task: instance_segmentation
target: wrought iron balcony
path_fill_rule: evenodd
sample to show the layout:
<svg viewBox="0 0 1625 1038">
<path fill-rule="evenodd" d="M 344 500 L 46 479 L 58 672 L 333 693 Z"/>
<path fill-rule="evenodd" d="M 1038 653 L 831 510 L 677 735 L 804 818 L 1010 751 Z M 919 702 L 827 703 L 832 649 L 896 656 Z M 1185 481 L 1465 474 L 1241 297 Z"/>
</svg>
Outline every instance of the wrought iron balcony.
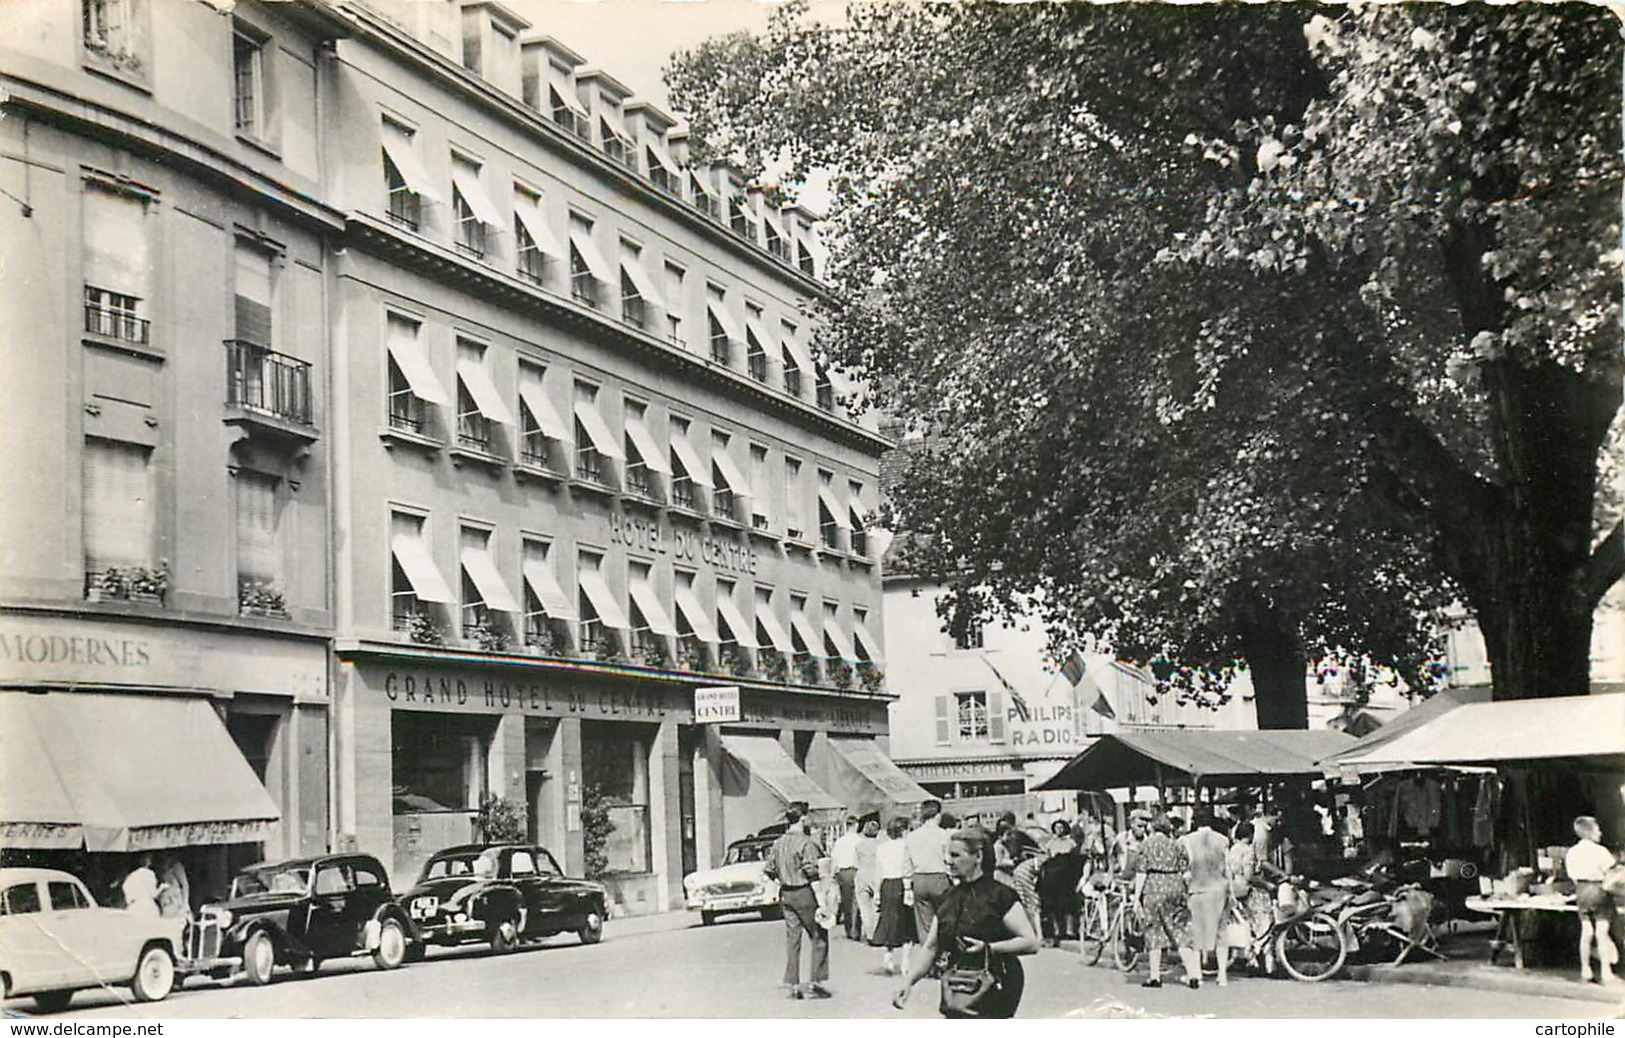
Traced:
<svg viewBox="0 0 1625 1038">
<path fill-rule="evenodd" d="M 247 413 L 276 420 L 278 427 L 290 426 L 312 431 L 311 363 L 281 353 L 259 344 L 234 339 L 225 341 L 227 357 L 227 405 Z"/>
</svg>

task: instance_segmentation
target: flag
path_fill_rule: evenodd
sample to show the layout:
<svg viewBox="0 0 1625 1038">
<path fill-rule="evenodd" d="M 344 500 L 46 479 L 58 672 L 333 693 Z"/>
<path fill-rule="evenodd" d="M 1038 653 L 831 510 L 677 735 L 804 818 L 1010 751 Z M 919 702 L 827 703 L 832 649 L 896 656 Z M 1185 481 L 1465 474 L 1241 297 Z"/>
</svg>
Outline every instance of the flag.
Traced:
<svg viewBox="0 0 1625 1038">
<path fill-rule="evenodd" d="M 1086 660 L 1079 651 L 1073 650 L 1061 669 L 1063 675 L 1069 683 L 1075 688 L 1080 684 L 1087 670 Z"/>
<path fill-rule="evenodd" d="M 1088 673 L 1085 659 L 1080 652 L 1073 650 L 1067 661 L 1063 664 L 1062 673 L 1073 687 L 1075 704 L 1079 708 L 1091 709 L 1102 717 L 1115 719 L 1115 713 L 1101 688 L 1092 675 Z"/>
<path fill-rule="evenodd" d="M 1031 718 L 1029 709 L 1023 698 L 986 655 L 979 653 L 979 657 L 985 663 L 1008 694 L 1010 698 L 1012 708 L 1015 710 L 1018 720 L 1024 723 L 1029 722 Z"/>
</svg>

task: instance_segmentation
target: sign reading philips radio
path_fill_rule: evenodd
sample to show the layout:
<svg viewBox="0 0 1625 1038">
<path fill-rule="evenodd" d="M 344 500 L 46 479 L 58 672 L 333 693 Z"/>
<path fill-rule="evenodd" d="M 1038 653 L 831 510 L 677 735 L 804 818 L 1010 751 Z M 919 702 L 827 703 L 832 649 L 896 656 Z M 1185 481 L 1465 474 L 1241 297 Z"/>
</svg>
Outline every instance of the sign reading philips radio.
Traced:
<svg viewBox="0 0 1625 1038">
<path fill-rule="evenodd" d="M 739 686 L 726 686 L 722 687 L 700 687 L 695 689 L 694 718 L 696 723 L 718 723 L 735 722 L 741 720 L 740 691 Z"/>
<path fill-rule="evenodd" d="M 725 571 L 744 574 L 756 574 L 758 567 L 759 555 L 746 544 L 730 539 L 705 536 L 695 531 L 686 531 L 664 523 L 611 512 L 609 516 L 609 542 L 653 554 L 668 555 L 676 561 L 705 564 Z"/>
</svg>

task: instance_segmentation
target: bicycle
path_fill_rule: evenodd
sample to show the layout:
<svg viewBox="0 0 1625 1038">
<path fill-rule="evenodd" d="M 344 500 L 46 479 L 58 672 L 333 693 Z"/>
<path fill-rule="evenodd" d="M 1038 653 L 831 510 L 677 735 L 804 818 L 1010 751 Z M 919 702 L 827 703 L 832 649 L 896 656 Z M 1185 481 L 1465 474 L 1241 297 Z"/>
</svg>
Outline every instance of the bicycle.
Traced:
<svg viewBox="0 0 1625 1038">
<path fill-rule="evenodd" d="M 1089 883 L 1092 890 L 1085 895 L 1086 907 L 1080 918 L 1079 948 L 1082 964 L 1092 966 L 1099 962 L 1107 945 L 1111 944 L 1115 964 L 1126 973 L 1133 970 L 1143 950 L 1143 930 L 1138 912 L 1133 903 L 1131 881 L 1111 877 L 1104 885 L 1093 879 Z"/>
<path fill-rule="evenodd" d="M 1252 963 L 1263 962 L 1267 972 L 1276 960 L 1290 977 L 1303 982 L 1317 982 L 1332 977 L 1343 967 L 1349 951 L 1347 931 L 1336 917 L 1315 907 L 1293 886 L 1283 884 L 1278 891 L 1271 924 L 1262 934 L 1254 931 L 1241 905 L 1232 898 L 1227 909 L 1229 923 L 1242 925 L 1252 937 L 1246 948 L 1227 947 L 1230 966 L 1235 966 L 1242 954 Z"/>
</svg>

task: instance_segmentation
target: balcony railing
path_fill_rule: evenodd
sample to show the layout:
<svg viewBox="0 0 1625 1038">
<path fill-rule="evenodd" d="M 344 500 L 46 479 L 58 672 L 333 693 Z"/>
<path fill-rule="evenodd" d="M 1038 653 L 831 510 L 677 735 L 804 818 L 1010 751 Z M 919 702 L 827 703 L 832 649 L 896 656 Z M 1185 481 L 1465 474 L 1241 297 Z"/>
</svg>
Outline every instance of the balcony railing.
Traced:
<svg viewBox="0 0 1625 1038">
<path fill-rule="evenodd" d="M 602 454 L 594 448 L 579 448 L 576 453 L 576 477 L 584 481 L 604 486 L 610 485 Z"/>
<path fill-rule="evenodd" d="M 573 299 L 591 308 L 597 309 L 600 305 L 598 282 L 591 272 L 586 270 L 577 270 L 572 272 L 571 279 L 571 294 Z"/>
<path fill-rule="evenodd" d="M 552 456 L 548 441 L 544 434 L 539 431 L 526 432 L 521 444 L 520 462 L 525 465 L 540 469 L 553 470 Z"/>
<path fill-rule="evenodd" d="M 491 448 L 490 421 L 480 411 L 464 412 L 458 416 L 457 438 L 459 447 L 488 454 Z"/>
<path fill-rule="evenodd" d="M 625 471 L 625 488 L 628 493 L 650 500 L 656 500 L 658 496 L 658 486 L 654 477 L 647 465 L 640 461 L 626 464 Z"/>
<path fill-rule="evenodd" d="M 786 366 L 784 373 L 784 381 L 785 391 L 793 396 L 800 397 L 803 391 L 803 382 L 800 369 L 792 366 Z"/>
<path fill-rule="evenodd" d="M 710 340 L 710 350 L 711 358 L 714 362 L 726 366 L 731 363 L 731 343 L 727 335 L 713 335 Z"/>
<path fill-rule="evenodd" d="M 228 371 L 227 404 L 258 412 L 300 425 L 312 425 L 310 374 L 311 366 L 308 362 L 285 355 L 260 345 L 242 340 L 226 340 Z M 392 410 L 392 425 L 396 421 Z"/>
<path fill-rule="evenodd" d="M 647 328 L 647 305 L 641 296 L 634 294 L 629 294 L 622 297 L 622 318 L 623 322 L 642 331 Z"/>
<path fill-rule="evenodd" d="M 635 662 L 650 667 L 666 667 L 671 659 L 667 639 L 648 628 L 636 628 L 631 635 L 631 654 Z"/>
<path fill-rule="evenodd" d="M 747 362 L 748 375 L 757 382 L 766 382 L 768 377 L 768 364 L 766 354 L 758 351 L 748 355 Z"/>
<path fill-rule="evenodd" d="M 674 506 L 693 511 L 704 512 L 705 499 L 701 493 L 696 490 L 696 486 L 692 479 L 686 476 L 673 476 L 671 490 L 671 502 Z"/>
<path fill-rule="evenodd" d="M 86 332 L 142 345 L 149 343 L 150 321 L 135 316 L 140 300 L 134 297 L 86 285 L 85 289 L 84 318 Z"/>
<path fill-rule="evenodd" d="M 715 488 L 712 493 L 712 504 L 714 514 L 720 518 L 732 520 L 736 514 L 737 499 L 735 493 L 729 488 Z"/>
<path fill-rule="evenodd" d="M 522 279 L 540 287 L 547 285 L 549 258 L 538 248 L 532 246 L 519 251 L 516 271 Z"/>
</svg>

